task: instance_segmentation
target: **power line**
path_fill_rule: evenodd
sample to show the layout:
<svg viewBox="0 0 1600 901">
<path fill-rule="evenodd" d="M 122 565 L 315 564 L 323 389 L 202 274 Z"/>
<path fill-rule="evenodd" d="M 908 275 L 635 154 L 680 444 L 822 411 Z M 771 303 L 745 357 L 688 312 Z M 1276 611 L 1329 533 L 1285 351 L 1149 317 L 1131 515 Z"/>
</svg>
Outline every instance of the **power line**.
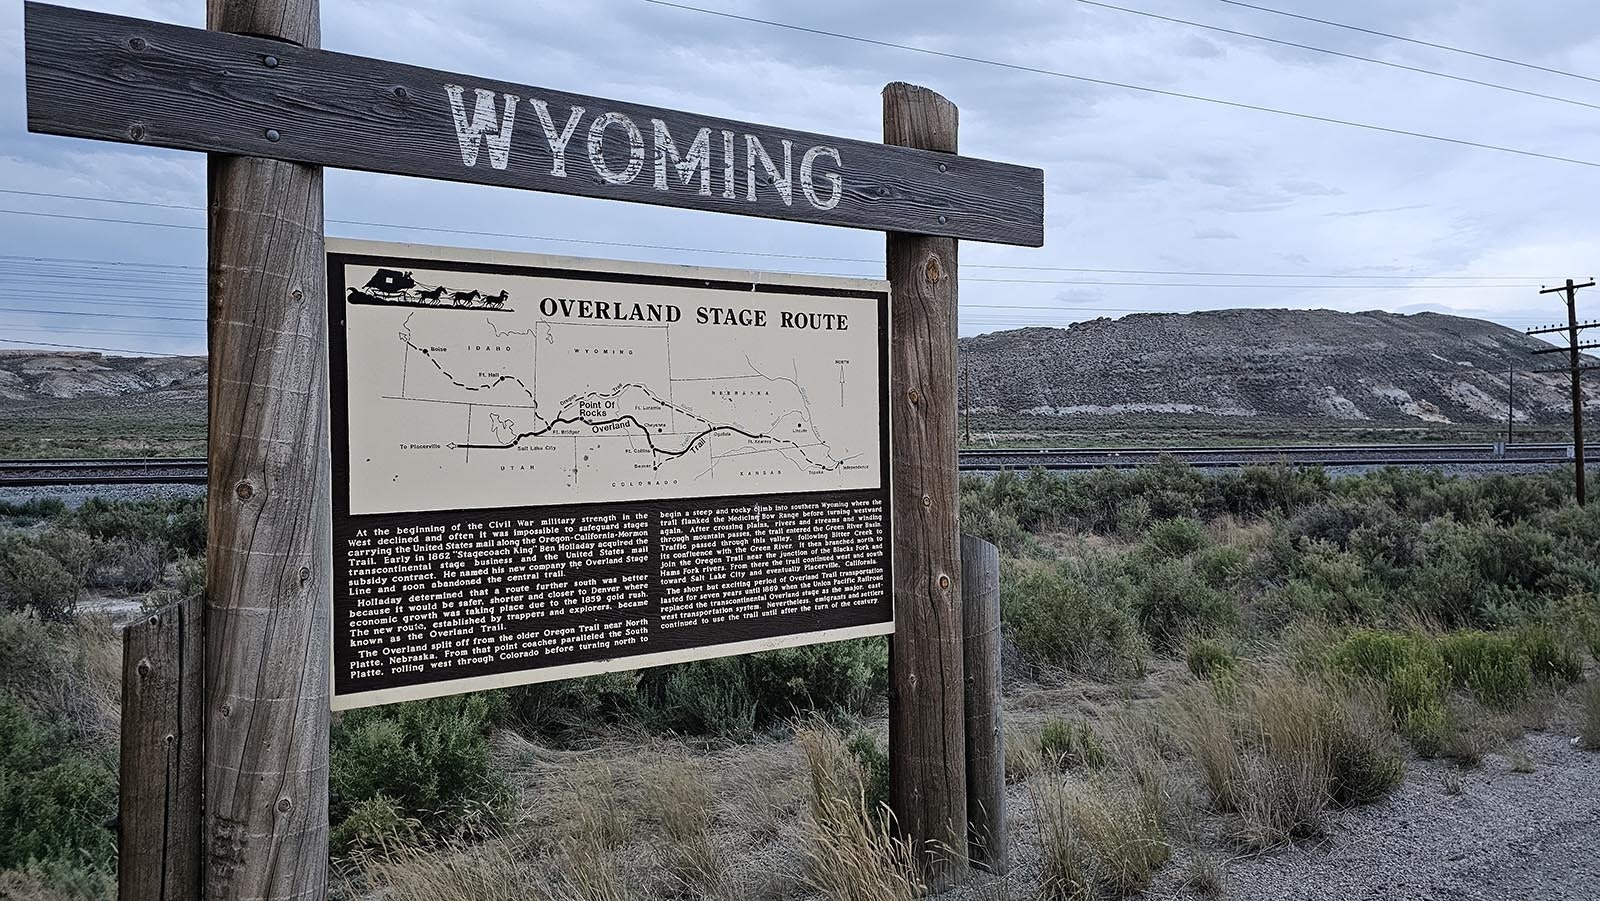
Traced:
<svg viewBox="0 0 1600 901">
<path fill-rule="evenodd" d="M 130 267 L 145 267 L 165 269 L 204 270 L 205 266 L 133 261 L 111 261 L 94 259 L 24 255 L 0 255 L 0 261 L 14 261 L 32 263 L 39 262 L 125 266 Z M 21 192 L 3 191 L 2 193 L 23 193 Z"/>
<path fill-rule="evenodd" d="M 844 33 L 824 30 L 660 0 L 644 0 L 654 5 L 860 43 L 1070 80 L 1253 111 L 1451 144 L 1596 168 L 1600 168 L 1600 162 L 1379 125 L 1147 86 L 1121 82 L 938 50 Z"/>
<path fill-rule="evenodd" d="M 158 222 L 143 220 L 130 220 L 111 217 L 98 217 L 24 210 L 0 209 L 0 214 L 5 214 L 88 222 L 137 225 L 199 231 L 205 231 L 208 226 Z"/>
<path fill-rule="evenodd" d="M 151 356 L 180 357 L 189 355 L 155 351 L 130 349 L 36 341 L 29 341 L 0 338 L 0 343 L 33 347 L 44 347 L 122 353 L 140 356 Z"/>
<path fill-rule="evenodd" d="M 1295 19 L 1301 20 L 1409 43 L 1511 65 L 1596 83 L 1600 83 L 1600 79 L 1568 71 L 1419 39 L 1263 6 L 1237 0 L 1216 0 L 1222 3 Z"/>
<path fill-rule="evenodd" d="M 1194 277 L 1271 278 L 1317 278 L 1347 280 L 1482 281 L 1537 280 L 1539 275 L 1489 275 L 1477 276 L 1443 275 L 1253 272 L 1109 268 L 963 263 L 962 268 L 1104 274 Z M 572 238 L 534 234 L 477 230 L 356 220 L 328 219 L 328 223 L 414 231 L 424 231 L 475 236 L 681 252 L 866 264 L 882 264 L 882 259 L 795 254 Z M 201 207 L 160 204 L 87 196 L 0 189 L 0 193 L 81 201 L 148 206 L 200 211 Z M 71 258 L 0 256 L 0 260 L 89 263 L 116 266 L 145 266 L 168 265 L 174 268 L 200 271 L 205 267 Z M 0 213 L 81 219 L 106 223 L 186 228 L 203 228 L 140 220 L 68 216 L 46 212 L 0 209 Z"/>
<path fill-rule="evenodd" d="M 977 276 L 962 276 L 962 281 L 975 283 L 1052 285 L 1090 287 L 1179 288 L 1191 289 L 1338 291 L 1405 291 L 1420 292 L 1459 291 L 1504 291 L 1523 290 L 1536 285 L 1479 285 L 1327 284 L 1305 283 L 1278 284 L 1270 283 L 1167 282 L 1076 279 L 993 278 Z M 0 287 L 13 287 L 28 297 L 64 299 L 85 298 L 122 298 L 154 301 L 188 298 L 197 304 L 205 302 L 204 284 L 200 284 L 164 291 L 151 287 L 143 289 L 157 293 L 87 293 L 113 290 L 115 285 L 93 284 L 84 292 L 69 289 L 70 279 L 63 279 L 61 288 L 49 287 L 39 288 L 14 283 L 11 277 L 0 273 Z M 847 273 L 801 273 L 821 276 L 850 277 Z"/>
<path fill-rule="evenodd" d="M 1114 281 L 1094 280 L 962 277 L 963 281 L 987 283 L 1045 284 L 1088 286 L 1191 288 L 1306 290 L 1408 290 L 1415 291 L 1523 289 L 1534 285 L 1441 285 L 1419 286 L 1390 284 L 1368 285 L 1335 284 L 1331 285 L 1303 284 L 1162 282 Z"/>
<path fill-rule="evenodd" d="M 149 320 L 187 322 L 206 322 L 205 317 L 175 317 L 137 314 L 123 314 L 94 311 L 46 310 L 23 308 L 0 307 L 0 313 L 14 313 L 61 316 L 74 316 L 98 318 L 115 318 Z"/>
<path fill-rule="evenodd" d="M 106 334 L 128 336 L 161 337 L 180 338 L 193 340 L 198 339 L 202 340 L 206 337 L 204 333 L 187 333 L 157 332 L 121 329 L 100 329 L 74 328 L 69 331 L 75 334 Z M 52 333 L 65 331 L 61 328 L 7 323 L 0 323 L 0 327 L 20 331 L 41 331 Z"/>
<path fill-rule="evenodd" d="M 1115 5 L 1094 0 L 1076 0 L 1082 4 L 1225 34 L 1387 67 L 1521 95 L 1600 110 L 1600 105 L 1579 100 L 1552 95 L 1439 71 L 1267 36 Z"/>
</svg>

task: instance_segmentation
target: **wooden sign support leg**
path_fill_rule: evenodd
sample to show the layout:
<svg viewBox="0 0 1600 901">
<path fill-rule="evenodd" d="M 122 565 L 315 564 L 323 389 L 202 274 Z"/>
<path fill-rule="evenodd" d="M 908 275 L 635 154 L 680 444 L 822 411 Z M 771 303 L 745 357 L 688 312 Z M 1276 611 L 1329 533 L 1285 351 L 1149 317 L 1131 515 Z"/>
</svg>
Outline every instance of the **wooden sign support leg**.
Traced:
<svg viewBox="0 0 1600 901">
<path fill-rule="evenodd" d="M 189 901 L 198 895 L 200 885 L 201 753 L 201 669 L 203 636 L 200 629 L 201 604 L 196 600 L 185 600 L 154 612 L 124 628 L 118 830 L 118 895 L 125 901 Z"/>
<path fill-rule="evenodd" d="M 1000 644 L 1001 634 L 998 550 L 994 544 L 974 536 L 961 536 L 962 587 L 966 689 L 966 753 L 969 824 L 969 855 L 972 861 L 992 873 L 1003 874 L 1008 870 L 1002 709 L 1003 704 Z"/>
<path fill-rule="evenodd" d="M 331 532 L 322 171 L 317 167 L 254 158 L 209 156 L 209 462 L 205 688 L 203 896 L 204 900 L 325 898 L 327 876 Z M 314 47 L 320 42 L 317 0 L 209 0 L 207 27 Z M 265 53 L 259 64 L 273 69 L 279 61 Z M 280 124 L 263 120 L 263 132 Z"/>
<path fill-rule="evenodd" d="M 928 876 L 935 887 L 953 884 L 964 876 L 967 817 L 957 455 L 956 351 L 957 329 L 957 240 L 889 232 L 886 242 L 886 269 L 891 288 L 891 407 L 894 594 L 896 625 L 890 652 L 890 804 L 906 837 L 928 853 Z M 957 148 L 957 107 L 940 95 L 921 87 L 895 82 L 884 89 L 884 143 L 954 153 Z"/>
</svg>

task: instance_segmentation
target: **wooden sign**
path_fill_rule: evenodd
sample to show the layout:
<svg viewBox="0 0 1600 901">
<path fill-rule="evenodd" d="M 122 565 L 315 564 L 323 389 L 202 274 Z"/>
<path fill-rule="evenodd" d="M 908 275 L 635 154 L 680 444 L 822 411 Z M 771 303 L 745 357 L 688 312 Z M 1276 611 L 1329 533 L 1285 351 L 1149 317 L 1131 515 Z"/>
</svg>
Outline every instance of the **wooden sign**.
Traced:
<svg viewBox="0 0 1600 901">
<path fill-rule="evenodd" d="M 890 574 L 887 283 L 866 280 L 764 275 L 730 271 L 330 240 L 328 266 L 333 439 L 334 707 L 342 708 L 892 632 Z"/>
<path fill-rule="evenodd" d="M 28 127 L 37 132 L 475 183 L 840 226 L 1031 246 L 1043 244 L 1043 171 L 945 153 L 775 128 L 289 45 L 282 42 L 27 2 L 25 9 Z"/>
</svg>

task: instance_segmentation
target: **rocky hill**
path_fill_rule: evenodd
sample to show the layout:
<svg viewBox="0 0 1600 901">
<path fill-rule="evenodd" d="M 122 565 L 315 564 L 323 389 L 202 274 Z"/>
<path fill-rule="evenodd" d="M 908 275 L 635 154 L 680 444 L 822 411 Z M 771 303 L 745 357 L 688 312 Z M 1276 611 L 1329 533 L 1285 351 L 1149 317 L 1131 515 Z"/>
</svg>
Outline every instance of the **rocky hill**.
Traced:
<svg viewBox="0 0 1600 901">
<path fill-rule="evenodd" d="M 1273 440 L 1345 440 L 1405 433 L 1490 435 L 1506 421 L 1506 366 L 1517 366 L 1515 420 L 1527 438 L 1563 439 L 1569 415 L 1566 374 L 1527 371 L 1563 365 L 1562 355 L 1532 356 L 1529 352 L 1549 345 L 1492 322 L 1428 313 L 1412 315 L 1293 310 L 1240 309 L 1184 314 L 1142 314 L 1081 322 L 1066 328 L 1028 328 L 961 339 L 960 350 L 979 430 L 998 437 L 1057 435 L 1068 441 L 1180 441 L 1209 436 Z M 202 453 L 205 428 L 206 362 L 202 357 L 136 358 L 84 353 L 0 351 L 0 457 Z M 1600 411 L 1599 376 L 1589 390 L 1587 405 Z"/>
<path fill-rule="evenodd" d="M 173 357 L 145 358 L 103 355 L 96 353 L 0 350 L 0 412 L 85 399 L 121 398 L 141 403 L 165 401 L 176 403 L 204 403 L 206 392 L 206 363 L 204 357 Z"/>
<path fill-rule="evenodd" d="M 980 417 L 1144 421 L 1209 419 L 1245 427 L 1253 419 L 1380 427 L 1485 425 L 1504 422 L 1507 414 L 1507 367 L 1516 366 L 1514 418 L 1518 423 L 1557 424 L 1570 417 L 1566 374 L 1532 374 L 1529 370 L 1563 365 L 1562 355 L 1533 356 L 1530 351 L 1551 345 L 1491 322 L 1431 313 L 1408 315 L 1272 309 L 1237 309 L 1183 314 L 1142 314 L 1080 322 L 1066 328 L 1028 328 L 961 339 L 961 357 L 969 372 L 972 410 Z M 1600 408 L 1600 380 L 1596 380 L 1585 405 Z"/>
<path fill-rule="evenodd" d="M 204 357 L 143 358 L 81 353 L 0 350 L 0 457 L 108 456 L 190 454 L 203 453 L 207 389 L 206 364 Z"/>
</svg>

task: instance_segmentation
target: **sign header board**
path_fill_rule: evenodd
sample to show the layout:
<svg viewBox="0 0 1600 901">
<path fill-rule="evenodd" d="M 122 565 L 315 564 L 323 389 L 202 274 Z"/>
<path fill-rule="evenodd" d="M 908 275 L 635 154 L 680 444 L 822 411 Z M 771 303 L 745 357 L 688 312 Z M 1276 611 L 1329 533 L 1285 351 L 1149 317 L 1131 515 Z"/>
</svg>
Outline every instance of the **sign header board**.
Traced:
<svg viewBox="0 0 1600 901">
<path fill-rule="evenodd" d="M 25 6 L 28 125 L 30 131 L 611 199 L 840 226 L 1031 246 L 1043 244 L 1043 170 L 930 151 L 776 128 L 306 48 L 270 40 L 184 27 L 29 2 Z"/>
<path fill-rule="evenodd" d="M 887 285 L 881 281 L 791 276 L 333 240 L 328 243 L 334 478 L 334 707 L 343 708 L 892 632 L 887 429 Z"/>
</svg>

